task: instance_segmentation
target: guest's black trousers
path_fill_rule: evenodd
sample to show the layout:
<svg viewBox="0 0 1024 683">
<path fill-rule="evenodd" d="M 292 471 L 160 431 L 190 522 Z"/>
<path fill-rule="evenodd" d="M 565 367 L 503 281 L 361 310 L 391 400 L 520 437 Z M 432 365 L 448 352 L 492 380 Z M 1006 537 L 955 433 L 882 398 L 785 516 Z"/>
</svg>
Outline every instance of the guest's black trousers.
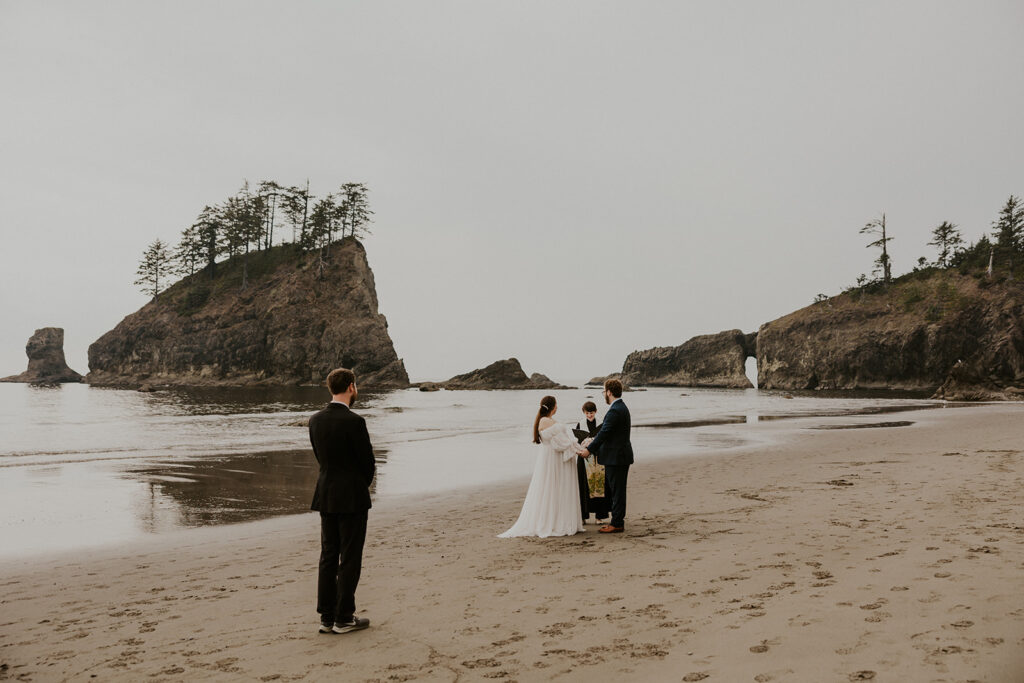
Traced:
<svg viewBox="0 0 1024 683">
<path fill-rule="evenodd" d="M 367 525 L 367 511 L 352 513 L 321 513 L 321 552 L 319 568 L 317 610 L 323 622 L 346 622 L 355 614 L 355 592 L 360 577 L 362 557 Z"/>
<path fill-rule="evenodd" d="M 626 510 L 626 495 L 629 465 L 615 466 L 605 465 L 605 494 L 610 497 L 611 516 L 610 525 L 616 527 L 623 527 Z"/>
</svg>

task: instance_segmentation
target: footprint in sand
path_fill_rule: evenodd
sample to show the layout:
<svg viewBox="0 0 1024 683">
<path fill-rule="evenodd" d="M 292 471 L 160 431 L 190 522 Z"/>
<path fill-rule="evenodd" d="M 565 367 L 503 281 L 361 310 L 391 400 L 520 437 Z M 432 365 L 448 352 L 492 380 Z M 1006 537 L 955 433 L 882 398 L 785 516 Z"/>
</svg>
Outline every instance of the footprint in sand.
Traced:
<svg viewBox="0 0 1024 683">
<path fill-rule="evenodd" d="M 860 671 L 849 674 L 849 680 L 854 681 L 873 680 L 876 675 L 874 671 L 864 670 L 865 671 Z"/>
<path fill-rule="evenodd" d="M 983 545 L 983 546 L 972 548 L 968 548 L 968 552 L 973 553 L 988 554 L 997 553 L 999 552 L 998 548 L 993 546 Z"/>
<path fill-rule="evenodd" d="M 682 681 L 690 683 L 703 680 L 709 677 L 710 674 L 703 672 L 692 672 L 683 676 Z"/>
<path fill-rule="evenodd" d="M 565 630 L 574 628 L 576 623 L 570 622 L 560 622 L 539 630 L 539 632 L 550 637 L 558 636 L 562 635 Z"/>
<path fill-rule="evenodd" d="M 493 668 L 502 665 L 499 661 L 493 658 L 484 658 L 482 659 L 461 661 L 461 665 L 469 669 L 486 668 Z"/>
</svg>

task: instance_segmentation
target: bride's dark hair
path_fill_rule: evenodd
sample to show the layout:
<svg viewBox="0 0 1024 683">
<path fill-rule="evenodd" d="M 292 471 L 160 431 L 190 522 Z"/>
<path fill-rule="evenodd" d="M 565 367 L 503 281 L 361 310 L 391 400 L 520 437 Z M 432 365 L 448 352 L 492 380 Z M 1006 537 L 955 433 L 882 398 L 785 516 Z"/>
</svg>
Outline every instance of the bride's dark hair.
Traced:
<svg viewBox="0 0 1024 683">
<path fill-rule="evenodd" d="M 540 445 L 541 441 L 539 431 L 539 423 L 541 418 L 548 416 L 556 406 L 556 399 L 552 396 L 544 396 L 540 402 L 540 407 L 534 423 L 533 436 L 533 442 Z"/>
</svg>

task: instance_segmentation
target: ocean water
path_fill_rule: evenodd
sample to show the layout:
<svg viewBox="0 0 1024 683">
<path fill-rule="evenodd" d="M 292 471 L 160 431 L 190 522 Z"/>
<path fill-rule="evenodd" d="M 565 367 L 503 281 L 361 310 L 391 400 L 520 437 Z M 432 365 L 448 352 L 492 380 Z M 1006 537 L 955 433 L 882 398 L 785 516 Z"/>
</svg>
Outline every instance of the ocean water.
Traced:
<svg viewBox="0 0 1024 683">
<path fill-rule="evenodd" d="M 0 383 L 0 560 L 114 544 L 182 528 L 239 522 L 307 511 L 317 473 L 305 422 L 330 399 L 324 388 L 183 389 L 150 393 L 69 384 L 50 388 Z M 537 450 L 531 442 L 532 422 L 543 391 L 403 391 L 362 396 L 353 409 L 366 417 L 379 466 L 373 492 L 376 505 L 398 498 L 440 494 L 457 496 L 459 491 L 529 477 Z M 941 407 L 943 403 L 913 396 L 794 394 L 767 391 L 652 388 L 623 395 L 634 419 L 633 441 L 639 467 L 647 460 L 729 452 L 778 437 L 765 423 L 788 419 L 801 428 L 841 416 Z M 599 403 L 599 420 L 604 410 L 598 389 L 551 391 L 559 401 L 557 420 L 576 423 L 585 399 Z"/>
</svg>

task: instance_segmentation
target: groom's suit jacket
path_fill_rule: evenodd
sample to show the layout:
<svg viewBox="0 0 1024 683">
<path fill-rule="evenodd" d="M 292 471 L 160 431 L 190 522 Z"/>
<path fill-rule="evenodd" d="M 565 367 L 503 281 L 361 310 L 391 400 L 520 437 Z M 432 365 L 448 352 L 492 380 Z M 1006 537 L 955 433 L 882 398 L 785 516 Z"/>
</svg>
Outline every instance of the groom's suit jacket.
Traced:
<svg viewBox="0 0 1024 683">
<path fill-rule="evenodd" d="M 599 432 L 587 448 L 597 459 L 598 464 L 609 466 L 621 466 L 633 464 L 633 452 L 630 440 L 631 419 L 629 411 L 622 399 L 617 399 L 611 405 L 605 416 Z"/>
<path fill-rule="evenodd" d="M 328 513 L 348 513 L 365 511 L 371 507 L 369 488 L 375 473 L 375 462 L 372 447 L 364 418 L 354 413 L 345 404 L 333 402 L 311 417 L 309 423 L 310 438 L 314 453 L 319 465 L 319 475 L 311 506 L 312 510 Z"/>
</svg>

